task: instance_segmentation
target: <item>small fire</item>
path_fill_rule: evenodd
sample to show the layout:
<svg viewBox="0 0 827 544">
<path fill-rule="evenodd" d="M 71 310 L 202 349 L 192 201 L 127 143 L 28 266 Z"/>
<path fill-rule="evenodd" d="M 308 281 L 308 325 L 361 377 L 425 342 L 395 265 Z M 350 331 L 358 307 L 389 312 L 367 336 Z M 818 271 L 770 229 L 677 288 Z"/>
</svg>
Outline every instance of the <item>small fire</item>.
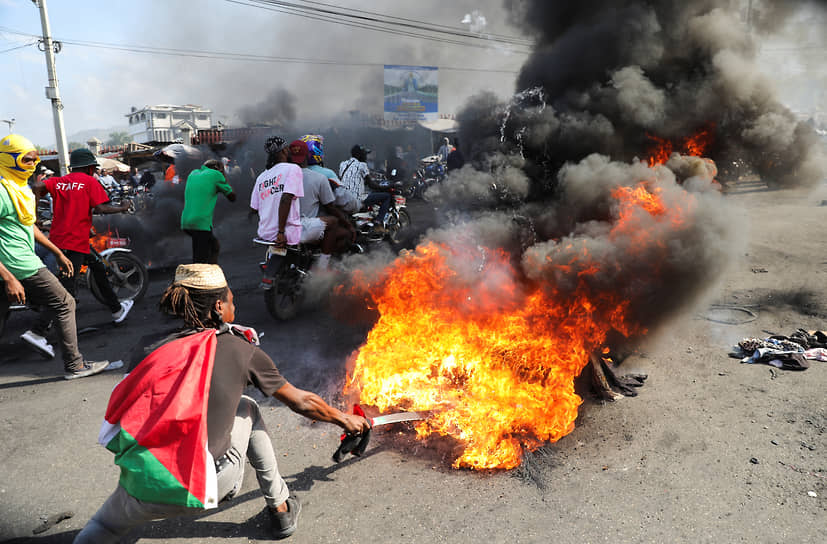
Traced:
<svg viewBox="0 0 827 544">
<path fill-rule="evenodd" d="M 710 123 L 691 136 L 684 139 L 677 148 L 672 142 L 666 139 L 647 133 L 647 138 L 653 142 L 648 153 L 648 160 L 650 167 L 659 164 L 665 164 L 669 159 L 673 152 L 678 152 L 684 155 L 702 157 L 710 148 L 714 141 L 714 131 L 715 127 L 714 123 Z"/>
<path fill-rule="evenodd" d="M 587 246 L 577 247 L 574 242 L 560 245 L 559 259 L 550 253 L 541 264 L 553 274 L 575 281 L 575 286 L 564 293 L 555 285 L 542 285 L 521 281 L 506 251 L 480 247 L 469 240 L 464 244 L 426 243 L 397 259 L 381 279 L 358 286 L 368 290 L 380 316 L 355 358 L 354 368 L 345 386 L 345 393 L 358 393 L 360 402 L 382 410 L 432 410 L 432 416 L 416 425 L 418 439 L 434 434 L 454 437 L 464 448 L 453 464 L 454 468 L 507 469 L 519 466 L 525 449 L 534 450 L 546 442 L 555 442 L 572 431 L 582 399 L 574 392 L 574 381 L 594 353 L 608 354 L 606 339 L 611 330 L 629 336 L 646 334 L 645 327 L 628 319 L 630 302 L 611 290 L 597 288 L 588 280 L 606 265 L 591 256 Z M 635 249 L 666 253 L 660 242 L 641 227 L 643 218 L 669 229 L 681 229 L 691 208 L 665 206 L 660 191 L 644 182 L 632 187 L 619 187 L 612 195 L 616 202 L 610 236 L 630 238 Z"/>
<path fill-rule="evenodd" d="M 120 237 L 118 230 L 116 229 L 114 234 L 108 225 L 106 233 L 99 233 L 93 228 L 94 233 L 90 240 L 90 244 L 93 249 L 99 253 L 110 248 L 119 248 L 129 246 L 129 238 Z"/>
</svg>

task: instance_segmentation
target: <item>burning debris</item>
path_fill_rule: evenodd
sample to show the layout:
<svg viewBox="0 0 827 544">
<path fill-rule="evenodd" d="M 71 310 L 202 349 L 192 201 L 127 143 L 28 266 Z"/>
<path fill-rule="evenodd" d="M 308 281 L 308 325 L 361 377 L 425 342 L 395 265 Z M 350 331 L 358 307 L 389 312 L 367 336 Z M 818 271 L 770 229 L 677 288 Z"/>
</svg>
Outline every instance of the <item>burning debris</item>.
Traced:
<svg viewBox="0 0 827 544">
<path fill-rule="evenodd" d="M 464 445 L 453 466 L 479 469 L 517 467 L 525 453 L 571 433 L 582 399 L 574 392 L 574 380 L 595 355 L 625 351 L 692 305 L 715 283 L 738 241 L 716 181 L 716 160 L 742 157 L 760 175 L 782 185 L 809 185 L 822 178 L 824 161 L 811 130 L 774 99 L 768 83 L 752 68 L 753 40 L 737 17 L 736 2 L 641 2 L 624 4 L 602 1 L 579 4 L 538 1 L 506 3 L 537 38 L 537 47 L 518 78 L 522 91 L 507 104 L 486 93 L 472 99 L 460 116 L 460 139 L 473 165 L 454 173 L 430 196 L 448 209 L 448 224 L 376 276 L 355 275 L 353 289 L 365 293 L 380 316 L 356 355 L 345 391 L 380 409 L 431 410 L 432 416 L 416 425 L 418 437 L 436 434 L 453 437 Z M 759 28 L 770 25 L 758 7 Z"/>
</svg>

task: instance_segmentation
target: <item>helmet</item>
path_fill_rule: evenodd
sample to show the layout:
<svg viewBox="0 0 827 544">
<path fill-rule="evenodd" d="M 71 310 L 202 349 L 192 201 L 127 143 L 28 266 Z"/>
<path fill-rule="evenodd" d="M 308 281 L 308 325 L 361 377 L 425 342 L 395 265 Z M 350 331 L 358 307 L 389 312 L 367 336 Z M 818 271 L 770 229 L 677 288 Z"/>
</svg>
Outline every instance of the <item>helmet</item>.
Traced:
<svg viewBox="0 0 827 544">
<path fill-rule="evenodd" d="M 351 152 L 351 156 L 355 158 L 360 161 L 365 162 L 367 157 L 367 154 L 370 153 L 370 150 L 359 144 L 357 144 L 352 147 Z"/>
<path fill-rule="evenodd" d="M 323 149 L 323 137 L 320 135 L 305 135 L 299 139 L 306 143 L 309 151 L 307 161 L 307 165 L 319 165 L 323 163 L 324 156 Z"/>
<path fill-rule="evenodd" d="M 70 159 L 69 169 L 81 168 L 93 165 L 97 166 L 98 162 L 96 156 L 88 149 L 82 147 L 71 152 Z"/>
</svg>

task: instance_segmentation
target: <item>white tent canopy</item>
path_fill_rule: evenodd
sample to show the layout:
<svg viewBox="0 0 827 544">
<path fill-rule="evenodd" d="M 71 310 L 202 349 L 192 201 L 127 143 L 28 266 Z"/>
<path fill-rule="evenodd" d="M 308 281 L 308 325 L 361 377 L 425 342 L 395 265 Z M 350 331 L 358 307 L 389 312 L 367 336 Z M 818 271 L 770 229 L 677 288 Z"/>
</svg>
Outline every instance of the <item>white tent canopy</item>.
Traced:
<svg viewBox="0 0 827 544">
<path fill-rule="evenodd" d="M 129 166 L 118 160 L 101 156 L 97 156 L 97 161 L 100 166 L 102 170 L 109 171 L 129 172 L 130 170 Z"/>
<path fill-rule="evenodd" d="M 458 121 L 451 119 L 440 119 L 432 121 L 419 121 L 418 124 L 423 127 L 433 132 L 448 133 L 455 133 L 458 129 Z"/>
</svg>

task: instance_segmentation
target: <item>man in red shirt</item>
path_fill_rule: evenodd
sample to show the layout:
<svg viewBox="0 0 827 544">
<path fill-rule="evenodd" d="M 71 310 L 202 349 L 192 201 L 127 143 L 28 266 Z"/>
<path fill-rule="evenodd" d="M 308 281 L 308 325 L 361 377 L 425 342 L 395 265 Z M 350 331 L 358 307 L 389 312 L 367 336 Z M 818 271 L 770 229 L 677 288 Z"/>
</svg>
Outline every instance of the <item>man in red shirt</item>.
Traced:
<svg viewBox="0 0 827 544">
<path fill-rule="evenodd" d="M 109 196 L 93 175 L 98 166 L 96 157 L 87 149 L 76 149 L 70 154 L 70 174 L 60 177 L 53 177 L 34 184 L 34 189 L 39 199 L 47 190 L 53 199 L 53 217 L 49 238 L 72 262 L 74 271 L 71 276 L 64 276 L 59 279 L 69 293 L 76 297 L 77 289 L 77 275 L 82 265 L 86 265 L 94 276 L 96 281 L 116 323 L 123 321 L 132 307 L 133 301 L 127 300 L 120 302 L 109 284 L 103 263 L 91 254 L 89 242 L 89 234 L 92 227 L 92 212 L 105 214 L 122 212 L 128 210 L 128 203 L 117 207 L 109 204 Z"/>
</svg>

